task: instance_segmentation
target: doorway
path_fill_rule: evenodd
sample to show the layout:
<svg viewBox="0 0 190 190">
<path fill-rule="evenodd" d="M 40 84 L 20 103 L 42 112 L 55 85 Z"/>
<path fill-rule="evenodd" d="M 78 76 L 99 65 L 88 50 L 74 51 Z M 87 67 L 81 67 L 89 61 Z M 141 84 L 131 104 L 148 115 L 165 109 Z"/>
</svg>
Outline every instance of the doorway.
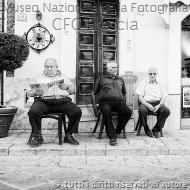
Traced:
<svg viewBox="0 0 190 190">
<path fill-rule="evenodd" d="M 183 19 L 181 26 L 182 33 L 181 38 L 181 129 L 190 129 L 190 15 Z"/>
<path fill-rule="evenodd" d="M 76 62 L 77 66 L 76 77 L 76 88 L 77 86 L 76 100 L 77 104 L 82 105 L 91 104 L 91 92 L 93 91 L 95 83 L 98 77 L 102 75 L 105 71 L 106 62 L 110 60 L 114 60 L 118 62 L 118 31 L 117 24 L 119 20 L 119 0 L 78 0 L 78 22 L 77 43 L 77 58 Z"/>
</svg>

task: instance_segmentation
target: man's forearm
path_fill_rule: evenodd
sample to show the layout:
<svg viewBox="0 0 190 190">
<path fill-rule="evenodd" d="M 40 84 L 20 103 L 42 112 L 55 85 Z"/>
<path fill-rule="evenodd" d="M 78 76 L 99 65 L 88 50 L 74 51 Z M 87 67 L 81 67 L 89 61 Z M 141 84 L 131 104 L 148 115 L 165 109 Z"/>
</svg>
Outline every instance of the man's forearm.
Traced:
<svg viewBox="0 0 190 190">
<path fill-rule="evenodd" d="M 160 101 L 160 105 L 163 105 L 165 103 L 166 97 L 162 97 L 162 99 Z"/>
<path fill-rule="evenodd" d="M 32 97 L 36 95 L 35 92 L 35 90 L 28 90 L 27 92 L 27 96 L 30 97 Z"/>
<path fill-rule="evenodd" d="M 139 96 L 139 101 L 146 106 L 150 105 L 149 104 L 142 96 Z"/>
<path fill-rule="evenodd" d="M 74 85 L 70 85 L 67 90 L 68 91 L 70 95 L 75 94 L 76 90 L 75 91 L 75 86 Z"/>
</svg>

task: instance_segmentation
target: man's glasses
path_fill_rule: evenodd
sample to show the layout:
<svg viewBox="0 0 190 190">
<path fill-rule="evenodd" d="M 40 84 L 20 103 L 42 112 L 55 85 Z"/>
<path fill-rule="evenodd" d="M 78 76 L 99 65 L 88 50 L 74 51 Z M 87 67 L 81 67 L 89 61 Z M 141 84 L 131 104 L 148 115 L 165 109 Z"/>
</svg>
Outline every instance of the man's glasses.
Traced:
<svg viewBox="0 0 190 190">
<path fill-rule="evenodd" d="M 156 73 L 149 73 L 149 75 L 156 75 Z"/>
</svg>

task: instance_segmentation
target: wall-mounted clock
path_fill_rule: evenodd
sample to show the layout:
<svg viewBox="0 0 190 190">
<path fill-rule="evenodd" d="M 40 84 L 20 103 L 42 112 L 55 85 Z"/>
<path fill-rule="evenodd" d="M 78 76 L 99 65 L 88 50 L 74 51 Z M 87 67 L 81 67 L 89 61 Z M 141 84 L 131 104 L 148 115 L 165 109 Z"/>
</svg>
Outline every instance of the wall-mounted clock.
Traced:
<svg viewBox="0 0 190 190">
<path fill-rule="evenodd" d="M 55 41 L 55 39 L 53 35 L 51 34 L 50 33 L 47 28 L 39 23 L 31 27 L 28 31 L 29 32 L 24 33 L 23 38 L 25 38 L 28 42 L 31 48 L 38 53 L 39 53 L 45 50 L 49 45 Z"/>
</svg>

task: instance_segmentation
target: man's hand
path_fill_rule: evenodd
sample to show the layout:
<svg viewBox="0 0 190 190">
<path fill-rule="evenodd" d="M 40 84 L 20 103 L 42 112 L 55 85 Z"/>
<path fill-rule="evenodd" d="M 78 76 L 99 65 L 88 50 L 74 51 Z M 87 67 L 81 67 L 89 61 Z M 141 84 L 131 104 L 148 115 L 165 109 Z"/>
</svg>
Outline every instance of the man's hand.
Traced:
<svg viewBox="0 0 190 190">
<path fill-rule="evenodd" d="M 63 90 L 68 90 L 68 85 L 64 84 L 59 84 L 59 88 Z"/>
<path fill-rule="evenodd" d="M 154 107 L 150 104 L 148 104 L 147 107 L 149 110 L 154 112 Z"/>
<path fill-rule="evenodd" d="M 153 112 L 156 113 L 160 107 L 160 104 L 159 104 L 155 106 Z"/>
<path fill-rule="evenodd" d="M 36 89 L 35 91 L 35 95 L 39 96 L 43 95 L 44 91 L 41 89 Z"/>
</svg>

